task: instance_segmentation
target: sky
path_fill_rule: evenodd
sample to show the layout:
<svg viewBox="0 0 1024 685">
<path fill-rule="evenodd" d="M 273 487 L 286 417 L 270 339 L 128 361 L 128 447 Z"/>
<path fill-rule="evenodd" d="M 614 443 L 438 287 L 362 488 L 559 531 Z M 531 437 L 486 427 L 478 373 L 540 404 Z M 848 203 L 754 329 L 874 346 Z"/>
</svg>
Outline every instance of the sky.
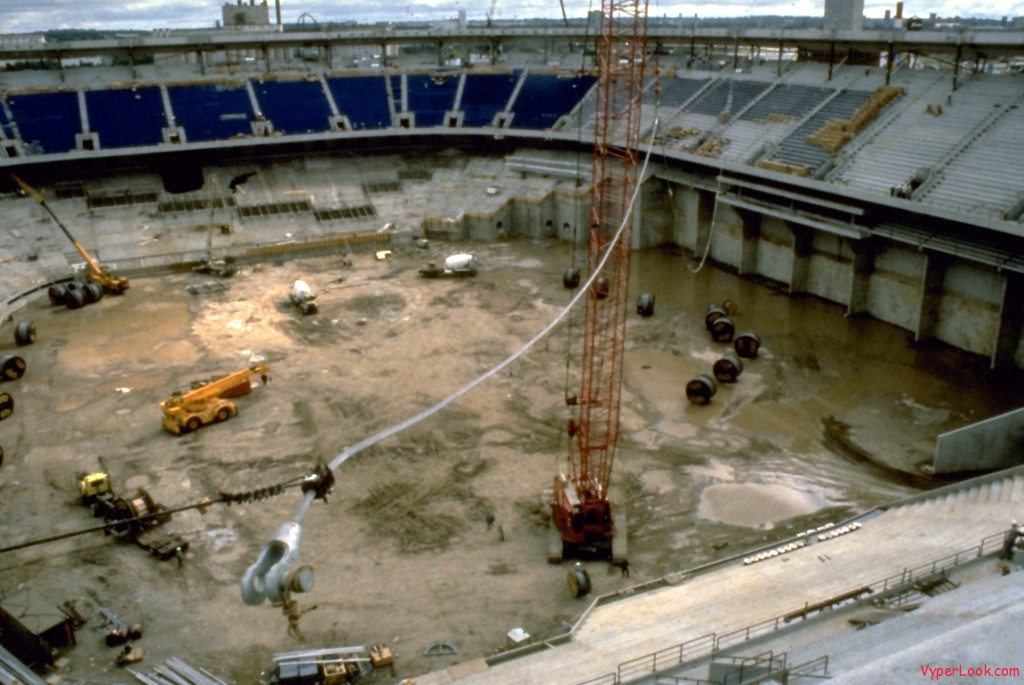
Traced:
<svg viewBox="0 0 1024 685">
<path fill-rule="evenodd" d="M 60 28 L 80 28 L 105 30 L 211 28 L 221 17 L 222 0 L 0 0 L 0 33 L 24 33 Z M 561 10 L 556 0 L 387 0 L 359 3 L 335 0 L 281 0 L 282 21 L 295 24 L 304 13 L 318 22 L 436 21 L 454 18 L 464 8 L 469 20 L 484 20 L 493 1 L 493 18 L 500 20 L 535 18 L 560 18 Z M 750 15 L 822 16 L 825 0 L 715 0 L 700 4 L 681 4 L 671 0 L 648 0 L 648 14 L 652 17 L 734 17 Z M 926 17 L 933 12 L 942 17 L 956 16 L 990 18 L 1024 16 L 1024 0 L 997 3 L 992 0 L 904 0 L 904 15 Z M 882 18 L 886 9 L 895 9 L 895 0 L 865 0 L 865 16 Z M 582 17 L 593 7 L 593 0 L 564 0 L 567 16 Z M 274 0 L 268 0 L 272 22 L 275 15 Z"/>
</svg>

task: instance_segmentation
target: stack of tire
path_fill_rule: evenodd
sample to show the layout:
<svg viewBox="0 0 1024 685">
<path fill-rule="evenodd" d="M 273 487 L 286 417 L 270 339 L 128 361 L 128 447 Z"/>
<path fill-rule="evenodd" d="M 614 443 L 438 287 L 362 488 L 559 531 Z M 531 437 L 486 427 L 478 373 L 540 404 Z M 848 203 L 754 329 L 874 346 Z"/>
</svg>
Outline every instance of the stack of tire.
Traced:
<svg viewBox="0 0 1024 685">
<path fill-rule="evenodd" d="M 14 381 L 21 378 L 24 374 L 27 366 L 23 357 L 13 354 L 0 355 L 0 382 Z M 34 322 L 19 322 L 15 328 L 15 340 L 19 347 L 35 343 L 36 331 Z M 8 392 L 0 392 L 0 422 L 12 415 L 14 410 L 14 400 Z M 4 451 L 0 446 L 0 465 L 3 465 Z"/>
<path fill-rule="evenodd" d="M 66 283 L 54 284 L 47 290 L 51 303 L 57 306 L 65 306 L 69 309 L 79 309 L 85 306 L 99 301 L 103 298 L 104 292 L 101 286 L 95 283 L 89 282 L 70 281 Z"/>
<path fill-rule="evenodd" d="M 731 318 L 736 313 L 736 305 L 728 299 L 722 305 L 712 304 L 708 306 L 705 316 L 705 325 L 714 342 L 727 343 L 732 342 L 736 351 L 736 355 L 726 354 L 714 363 L 713 370 L 713 377 L 706 374 L 699 375 L 689 382 L 686 387 L 687 398 L 694 404 L 708 404 L 717 390 L 717 383 L 734 383 L 743 370 L 742 358 L 756 358 L 761 343 L 760 338 L 752 331 L 735 332 L 735 326 Z"/>
</svg>

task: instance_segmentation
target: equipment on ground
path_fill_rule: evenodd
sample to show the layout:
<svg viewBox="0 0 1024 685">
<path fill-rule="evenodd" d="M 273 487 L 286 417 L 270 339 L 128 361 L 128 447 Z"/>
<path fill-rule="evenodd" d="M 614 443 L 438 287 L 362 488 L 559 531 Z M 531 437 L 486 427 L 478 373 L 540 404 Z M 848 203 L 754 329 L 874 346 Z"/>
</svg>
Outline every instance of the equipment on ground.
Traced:
<svg viewBox="0 0 1024 685">
<path fill-rule="evenodd" d="M 178 535 L 161 533 L 153 530 L 170 521 L 172 516 L 163 505 L 157 503 L 147 491 L 140 487 L 132 497 L 119 497 L 114 493 L 109 475 L 104 472 L 95 472 L 82 476 L 79 482 L 79 491 L 82 505 L 89 507 L 94 517 L 102 518 L 107 525 L 104 529 L 104 533 L 120 540 L 132 541 L 161 560 L 167 560 L 176 557 L 180 560 L 189 547 L 189 542 Z M 107 616 L 109 621 L 119 627 L 115 617 Z"/>
<path fill-rule="evenodd" d="M 238 271 L 234 258 L 229 257 L 213 259 L 208 257 L 193 266 L 193 272 L 204 274 L 215 275 L 223 278 L 227 278 L 235 275 Z"/>
<path fill-rule="evenodd" d="M 253 378 L 259 378 L 265 386 L 269 380 L 269 367 L 262 358 L 254 357 L 247 368 L 229 374 L 216 380 L 195 382 L 190 390 L 186 392 L 175 391 L 168 399 L 159 404 L 163 413 L 163 427 L 176 435 L 191 432 L 211 423 L 225 421 L 238 413 L 237 405 L 229 399 L 242 396 L 251 393 Z"/>
<path fill-rule="evenodd" d="M 316 295 L 304 280 L 296 280 L 294 283 L 289 295 L 290 301 L 297 306 L 303 315 L 309 315 L 318 313 L 318 307 L 315 301 Z"/>
<path fill-rule="evenodd" d="M 125 666 L 142 661 L 144 657 L 144 650 L 141 648 L 126 644 L 122 650 L 115 659 L 115 663 L 119 666 Z"/>
<path fill-rule="evenodd" d="M 468 254 L 454 254 L 445 259 L 443 266 L 438 266 L 435 262 L 431 262 L 419 270 L 420 275 L 427 278 L 450 277 L 464 277 L 475 276 L 478 272 L 478 264 L 474 255 Z"/>
<path fill-rule="evenodd" d="M 569 451 L 567 472 L 555 475 L 551 508 L 553 523 L 548 562 L 560 563 L 564 557 L 609 558 L 615 565 L 627 562 L 625 513 L 611 506 L 609 490 L 614 454 L 620 431 L 620 409 L 631 246 L 632 200 L 639 182 L 639 138 L 647 38 L 647 0 L 602 0 L 595 63 L 600 67 L 597 81 L 587 257 L 589 286 L 586 292 L 580 394 L 566 396 L 566 404 L 576 408 L 578 415 L 568 422 Z M 582 596 L 591 590 L 585 569 L 572 568 L 566 576 L 573 596 Z"/>
<path fill-rule="evenodd" d="M 95 260 L 90 254 L 74 237 L 69 230 L 48 205 L 41 193 L 17 176 L 12 174 L 13 179 L 25 193 L 38 202 L 57 224 L 74 246 L 90 268 L 86 276 L 88 282 L 98 284 L 104 292 L 117 295 L 123 294 L 129 287 L 129 282 L 127 278 L 112 275 Z"/>
<path fill-rule="evenodd" d="M 103 472 L 96 472 L 82 477 L 79 483 L 79 488 L 82 504 L 90 508 L 94 517 L 105 518 L 114 508 L 116 498 L 112 491 L 109 475 Z"/>
<path fill-rule="evenodd" d="M 373 651 L 368 651 L 365 646 L 314 649 L 297 652 L 275 654 L 273 658 L 276 663 L 270 682 L 277 685 L 339 685 L 357 680 L 360 676 L 370 674 L 376 665 Z M 387 651 L 387 664 L 391 665 L 390 651 L 386 646 L 374 645 L 370 650 Z"/>
</svg>

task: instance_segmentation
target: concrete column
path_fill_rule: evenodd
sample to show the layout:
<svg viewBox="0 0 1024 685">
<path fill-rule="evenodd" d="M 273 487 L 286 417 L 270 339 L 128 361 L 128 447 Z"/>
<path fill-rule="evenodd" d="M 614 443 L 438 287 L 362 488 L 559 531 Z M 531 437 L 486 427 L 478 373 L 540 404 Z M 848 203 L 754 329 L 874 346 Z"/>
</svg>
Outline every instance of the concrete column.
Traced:
<svg viewBox="0 0 1024 685">
<path fill-rule="evenodd" d="M 868 310 L 868 302 L 867 302 L 871 279 L 875 266 L 875 256 L 876 252 L 874 243 L 869 239 L 858 241 L 850 241 L 854 254 L 851 266 L 852 270 L 851 287 L 847 310 L 847 316 L 857 315 Z"/>
<path fill-rule="evenodd" d="M 672 235 L 670 241 L 684 248 L 696 250 L 696 238 L 698 227 L 698 217 L 700 202 L 700 196 L 698 192 L 691 188 L 675 185 L 670 185 L 669 192 L 671 198 L 670 202 L 672 217 Z"/>
<path fill-rule="evenodd" d="M 718 196 L 708 193 L 699 193 L 698 197 L 697 212 L 693 219 L 694 224 L 693 228 L 694 242 L 693 248 L 696 257 L 700 260 L 706 249 L 710 254 L 710 247 L 708 243 L 711 238 L 712 225 L 715 219 L 715 203 Z"/>
<path fill-rule="evenodd" d="M 792 264 L 789 287 L 790 294 L 803 293 L 807 291 L 811 257 L 813 253 L 813 230 L 803 226 L 787 223 L 794 237 L 792 256 Z"/>
<path fill-rule="evenodd" d="M 1021 341 L 1021 336 L 1024 329 L 1024 275 L 1016 273 L 1007 273 L 1005 278 L 997 338 L 990 363 L 992 368 L 1015 366 L 1015 359 L 1016 351 Z"/>
<path fill-rule="evenodd" d="M 762 216 L 754 212 L 736 209 L 742 221 L 742 232 L 738 270 L 739 276 L 757 273 L 758 259 L 758 245 L 760 240 Z"/>
<path fill-rule="evenodd" d="M 946 266 L 946 261 L 943 256 L 935 253 L 926 253 L 925 272 L 922 279 L 921 292 L 921 299 L 917 324 L 915 332 L 915 341 L 919 341 L 933 337 L 938 318 L 939 308 L 941 302 Z"/>
</svg>

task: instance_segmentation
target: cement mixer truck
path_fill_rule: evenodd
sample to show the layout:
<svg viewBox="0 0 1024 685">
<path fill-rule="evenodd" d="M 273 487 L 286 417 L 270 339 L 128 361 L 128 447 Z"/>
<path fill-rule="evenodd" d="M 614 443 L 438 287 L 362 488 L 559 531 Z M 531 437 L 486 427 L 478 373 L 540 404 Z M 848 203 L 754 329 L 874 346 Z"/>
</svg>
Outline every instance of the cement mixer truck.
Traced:
<svg viewBox="0 0 1024 685">
<path fill-rule="evenodd" d="M 318 307 L 315 301 L 316 295 L 312 291 L 308 283 L 302 280 L 296 280 L 294 283 L 289 295 L 290 301 L 300 310 L 303 315 L 309 315 L 318 313 Z"/>
<path fill-rule="evenodd" d="M 463 253 L 448 256 L 441 267 L 434 262 L 430 262 L 419 270 L 420 276 L 427 278 L 475 276 L 478 272 L 477 263 L 475 256 Z"/>
</svg>

